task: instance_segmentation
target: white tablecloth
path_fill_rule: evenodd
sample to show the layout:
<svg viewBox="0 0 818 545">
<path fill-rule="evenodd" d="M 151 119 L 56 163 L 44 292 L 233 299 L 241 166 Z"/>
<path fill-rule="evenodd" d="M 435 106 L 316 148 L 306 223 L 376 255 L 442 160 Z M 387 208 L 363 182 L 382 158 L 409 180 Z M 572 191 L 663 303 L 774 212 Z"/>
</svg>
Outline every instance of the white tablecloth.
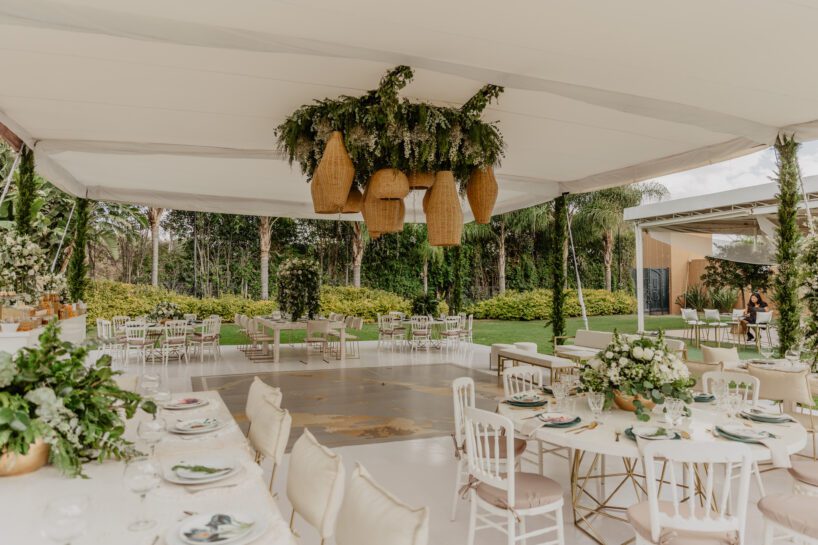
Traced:
<svg viewBox="0 0 818 545">
<path fill-rule="evenodd" d="M 126 488 L 122 480 L 124 462 L 90 463 L 84 468 L 90 479 L 70 479 L 63 477 L 51 466 L 30 474 L 17 477 L 0 478 L 0 545 L 44 545 L 52 543 L 40 534 L 40 518 L 49 499 L 61 496 L 80 494 L 90 497 L 89 526 L 85 536 L 72 541 L 72 545 L 152 545 L 156 536 L 161 536 L 155 545 L 165 545 L 164 533 L 185 516 L 184 511 L 202 514 L 212 510 L 249 512 L 268 517 L 270 529 L 252 545 L 295 545 L 295 541 L 274 500 L 268 492 L 259 467 L 254 462 L 248 444 L 217 392 L 198 392 L 194 394 L 181 394 L 177 397 L 193 395 L 211 400 L 209 405 L 198 409 L 183 411 L 163 411 L 170 427 L 179 418 L 214 416 L 228 422 L 227 426 L 216 432 L 187 440 L 171 434 L 157 447 L 157 456 L 160 460 L 183 453 L 207 452 L 225 456 L 234 456 L 246 466 L 238 477 L 230 479 L 230 484 L 238 483 L 235 487 L 206 490 L 192 495 L 182 487 L 165 482 L 149 494 L 147 501 L 149 515 L 159 523 L 154 528 L 141 532 L 130 532 L 127 527 L 139 513 L 138 497 Z M 135 419 L 129 421 L 127 431 L 129 439 L 136 440 L 135 430 L 138 420 L 148 416 L 140 411 Z"/>
</svg>

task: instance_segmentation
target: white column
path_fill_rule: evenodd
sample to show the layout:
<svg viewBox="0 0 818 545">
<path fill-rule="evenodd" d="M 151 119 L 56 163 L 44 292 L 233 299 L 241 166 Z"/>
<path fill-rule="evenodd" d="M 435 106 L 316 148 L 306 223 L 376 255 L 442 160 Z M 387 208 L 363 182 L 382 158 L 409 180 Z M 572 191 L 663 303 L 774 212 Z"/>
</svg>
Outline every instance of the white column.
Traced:
<svg viewBox="0 0 818 545">
<path fill-rule="evenodd" d="M 645 304 L 644 283 L 643 234 L 643 230 L 639 224 L 635 224 L 635 250 L 636 254 L 635 258 L 636 276 L 637 312 L 637 330 L 642 333 L 645 329 L 645 323 L 644 308 Z"/>
</svg>

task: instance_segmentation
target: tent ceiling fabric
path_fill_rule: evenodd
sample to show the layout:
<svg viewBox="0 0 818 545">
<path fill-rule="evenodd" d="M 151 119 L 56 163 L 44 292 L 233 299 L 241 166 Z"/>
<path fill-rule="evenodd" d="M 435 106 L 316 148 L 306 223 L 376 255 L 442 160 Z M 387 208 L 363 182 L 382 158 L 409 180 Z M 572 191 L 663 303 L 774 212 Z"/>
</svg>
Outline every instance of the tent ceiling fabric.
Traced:
<svg viewBox="0 0 818 545">
<path fill-rule="evenodd" d="M 500 192 L 496 211 L 505 212 L 549 200 L 564 192 L 580 192 L 637 181 L 746 154 L 770 145 L 780 130 L 795 132 L 802 141 L 818 137 L 818 72 L 805 69 L 817 44 L 818 9 L 806 3 L 755 0 L 750 9 L 745 0 L 666 2 L 648 0 L 561 2 L 524 1 L 501 6 L 484 0 L 415 1 L 410 4 L 394 0 L 200 1 L 172 0 L 3 0 L 0 5 L 0 121 L 35 149 L 40 170 L 60 187 L 77 195 L 173 208 L 314 218 L 304 177 L 274 151 L 273 129 L 290 111 L 314 99 L 360 93 L 375 86 L 384 71 L 399 63 L 414 66 L 417 77 L 403 92 L 409 98 L 459 105 L 487 82 L 506 86 L 506 92 L 483 115 L 499 122 L 509 150 L 497 174 Z M 422 220 L 419 204 L 409 197 L 407 220 Z M 775 66 L 776 77 L 763 77 L 768 66 Z"/>
</svg>

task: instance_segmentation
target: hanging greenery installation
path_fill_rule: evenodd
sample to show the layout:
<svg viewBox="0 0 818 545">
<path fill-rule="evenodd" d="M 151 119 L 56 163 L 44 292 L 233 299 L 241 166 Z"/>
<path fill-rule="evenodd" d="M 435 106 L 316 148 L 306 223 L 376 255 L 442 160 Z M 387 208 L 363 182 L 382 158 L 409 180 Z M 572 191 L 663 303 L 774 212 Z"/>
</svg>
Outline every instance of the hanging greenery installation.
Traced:
<svg viewBox="0 0 818 545">
<path fill-rule="evenodd" d="M 312 259 L 302 258 L 292 258 L 285 261 L 280 265 L 278 273 L 278 290 L 277 297 L 280 310 L 291 315 L 292 321 L 296 321 L 305 316 L 312 320 L 318 313 L 320 308 L 320 269 L 318 263 Z"/>
</svg>

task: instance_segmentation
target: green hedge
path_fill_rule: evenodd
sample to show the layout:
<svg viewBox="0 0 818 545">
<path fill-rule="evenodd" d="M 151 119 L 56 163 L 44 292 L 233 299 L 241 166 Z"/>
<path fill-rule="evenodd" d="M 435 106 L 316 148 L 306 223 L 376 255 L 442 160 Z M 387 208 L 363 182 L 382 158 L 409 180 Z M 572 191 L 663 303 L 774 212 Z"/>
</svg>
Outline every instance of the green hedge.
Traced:
<svg viewBox="0 0 818 545">
<path fill-rule="evenodd" d="M 504 294 L 471 305 L 466 311 L 474 314 L 475 318 L 486 319 L 513 320 L 529 320 L 550 319 L 553 298 L 551 290 L 540 289 L 523 292 L 508 291 Z M 634 297 L 624 292 L 609 292 L 605 290 L 596 290 L 591 289 L 583 291 L 588 316 L 604 315 L 631 314 L 636 312 L 637 304 Z M 581 310 L 576 290 L 566 290 L 565 312 L 567 316 L 581 316 Z"/>
<path fill-rule="evenodd" d="M 88 308 L 88 324 L 94 324 L 97 317 L 109 318 L 118 315 L 136 316 L 149 313 L 159 301 L 169 301 L 178 304 L 184 313 L 194 313 L 201 317 L 217 314 L 226 320 L 232 320 L 236 313 L 255 315 L 267 314 L 278 307 L 275 301 L 257 301 L 235 296 L 201 299 L 145 285 L 135 285 L 102 280 L 90 282 L 86 297 Z M 411 314 L 411 302 L 407 299 L 395 294 L 377 289 L 323 286 L 321 292 L 321 313 L 326 314 L 332 312 L 363 317 L 367 320 L 374 320 L 378 313 L 384 314 L 392 309 Z M 445 303 L 440 303 L 440 312 L 448 313 L 448 308 Z"/>
</svg>

